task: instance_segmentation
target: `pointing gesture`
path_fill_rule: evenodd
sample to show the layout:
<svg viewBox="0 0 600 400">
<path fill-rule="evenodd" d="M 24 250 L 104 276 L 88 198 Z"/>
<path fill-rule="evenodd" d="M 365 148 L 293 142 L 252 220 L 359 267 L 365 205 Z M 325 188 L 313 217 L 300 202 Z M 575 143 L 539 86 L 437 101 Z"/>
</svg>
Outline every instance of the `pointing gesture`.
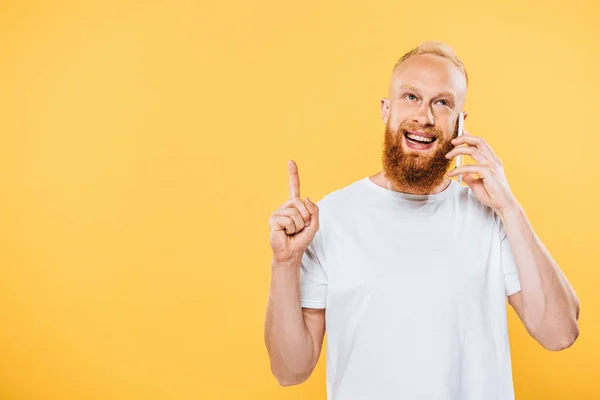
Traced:
<svg viewBox="0 0 600 400">
<path fill-rule="evenodd" d="M 307 198 L 303 201 L 300 197 L 300 186 L 298 168 L 295 162 L 292 160 L 288 162 L 289 182 L 289 189 L 290 199 L 270 215 L 269 224 L 271 232 L 270 237 L 270 242 L 273 252 L 274 261 L 280 263 L 287 263 L 292 262 L 295 266 L 300 261 L 304 252 L 310 244 L 319 228 L 319 207 Z"/>
<path fill-rule="evenodd" d="M 297 198 L 300 198 L 300 185 L 299 181 L 298 168 L 296 164 L 292 159 L 288 163 L 288 168 L 290 180 L 289 181 L 290 200 Z"/>
</svg>

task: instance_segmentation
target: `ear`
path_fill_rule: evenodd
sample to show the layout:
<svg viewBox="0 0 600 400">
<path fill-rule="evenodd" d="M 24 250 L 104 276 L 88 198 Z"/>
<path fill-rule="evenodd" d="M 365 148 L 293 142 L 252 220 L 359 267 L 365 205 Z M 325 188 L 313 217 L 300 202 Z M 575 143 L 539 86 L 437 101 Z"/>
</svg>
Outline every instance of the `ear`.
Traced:
<svg viewBox="0 0 600 400">
<path fill-rule="evenodd" d="M 380 101 L 380 107 L 381 115 L 383 122 L 387 124 L 389 118 L 390 108 L 390 100 L 387 98 L 383 97 Z"/>
<path fill-rule="evenodd" d="M 463 118 L 465 121 L 468 115 L 468 111 L 464 111 L 463 114 L 464 114 L 464 118 Z"/>
</svg>

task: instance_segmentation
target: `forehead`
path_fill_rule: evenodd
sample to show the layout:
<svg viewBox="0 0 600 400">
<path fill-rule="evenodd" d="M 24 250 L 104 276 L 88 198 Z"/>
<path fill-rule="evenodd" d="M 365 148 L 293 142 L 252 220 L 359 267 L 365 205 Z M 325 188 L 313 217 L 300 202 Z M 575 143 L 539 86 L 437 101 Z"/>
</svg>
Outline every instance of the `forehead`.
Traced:
<svg viewBox="0 0 600 400">
<path fill-rule="evenodd" d="M 402 86 L 411 86 L 416 88 L 427 94 L 434 96 L 438 93 L 445 92 L 453 93 L 458 99 L 464 99 L 466 92 L 466 80 L 460 69 L 449 60 L 443 57 L 430 54 L 422 54 L 410 58 L 405 61 L 394 71 L 390 85 L 390 96 L 399 92 Z"/>
</svg>

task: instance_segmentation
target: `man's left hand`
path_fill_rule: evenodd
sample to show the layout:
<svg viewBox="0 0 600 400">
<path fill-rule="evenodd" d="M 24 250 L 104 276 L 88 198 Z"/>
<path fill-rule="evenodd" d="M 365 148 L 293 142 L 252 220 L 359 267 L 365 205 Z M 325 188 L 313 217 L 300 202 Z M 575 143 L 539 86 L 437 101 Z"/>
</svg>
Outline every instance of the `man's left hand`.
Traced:
<svg viewBox="0 0 600 400">
<path fill-rule="evenodd" d="M 465 129 L 463 134 L 451 141 L 456 147 L 446 154 L 446 158 L 451 159 L 461 154 L 470 156 L 478 163 L 471 165 L 464 165 L 458 168 L 452 170 L 446 175 L 449 177 L 457 176 L 463 173 L 463 180 L 474 192 L 480 202 L 499 213 L 516 204 L 517 202 L 511 191 L 506 178 L 503 166 L 501 161 L 488 144 L 482 138 L 470 135 Z M 458 147 L 465 144 L 469 147 Z M 476 173 L 478 177 L 471 175 Z"/>
</svg>

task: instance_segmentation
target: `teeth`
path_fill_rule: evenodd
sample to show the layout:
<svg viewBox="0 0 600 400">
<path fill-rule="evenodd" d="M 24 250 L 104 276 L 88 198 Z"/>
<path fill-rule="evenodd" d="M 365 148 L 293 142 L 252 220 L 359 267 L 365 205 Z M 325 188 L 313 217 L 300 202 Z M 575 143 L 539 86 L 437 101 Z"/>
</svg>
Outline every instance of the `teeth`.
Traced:
<svg viewBox="0 0 600 400">
<path fill-rule="evenodd" d="M 423 137 L 417 135 L 411 134 L 407 134 L 407 137 L 413 140 L 420 141 L 420 142 L 429 143 L 433 142 L 434 139 L 433 138 L 429 138 Z"/>
</svg>

